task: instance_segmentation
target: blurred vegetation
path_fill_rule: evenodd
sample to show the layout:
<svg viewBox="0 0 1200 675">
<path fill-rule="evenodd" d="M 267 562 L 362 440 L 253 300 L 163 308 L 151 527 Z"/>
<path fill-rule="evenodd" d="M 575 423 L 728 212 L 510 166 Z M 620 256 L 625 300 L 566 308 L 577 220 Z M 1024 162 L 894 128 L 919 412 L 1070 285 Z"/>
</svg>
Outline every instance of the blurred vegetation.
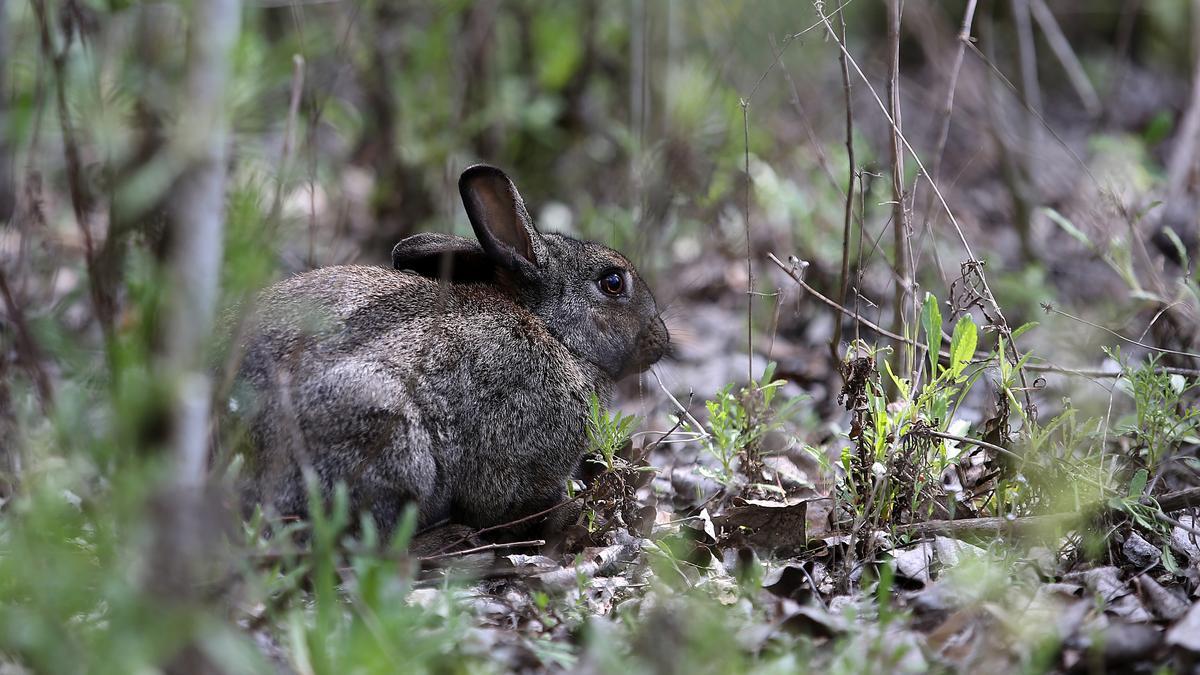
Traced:
<svg viewBox="0 0 1200 675">
<path fill-rule="evenodd" d="M 180 593 L 167 570 L 171 510 L 164 507 L 173 380 L 164 375 L 165 261 L 172 242 L 168 202 L 186 167 L 177 148 L 190 36 L 188 3 L 117 0 L 0 0 L 0 253 L 4 307 L 0 330 L 0 672 L 131 672 L 205 665 L 228 672 L 465 672 L 588 665 L 599 671 L 673 672 L 829 668 L 842 673 L 913 666 L 909 646 L 885 640 L 887 578 L 859 580 L 873 594 L 849 612 L 876 619 L 880 627 L 818 648 L 807 636 L 782 632 L 748 650 L 741 630 L 766 616 L 749 591 L 707 586 L 663 549 L 665 572 L 644 605 L 593 618 L 577 590 L 544 603 L 532 620 L 562 628 L 560 639 L 522 638 L 520 655 L 500 664 L 488 643 L 460 639 L 473 615 L 453 587 L 422 604 L 406 535 L 389 544 L 345 536 L 351 519 L 337 499 L 313 522 L 310 552 L 280 551 L 255 522 L 205 541 L 200 583 Z M 226 109 L 232 129 L 220 289 L 222 325 L 210 348 L 217 412 L 226 410 L 232 359 L 226 340 L 255 291 L 289 272 L 345 262 L 384 263 L 396 240 L 420 230 L 470 233 L 454 189 L 459 170 L 483 159 L 515 176 L 541 227 L 595 238 L 631 254 L 664 301 L 684 313 L 704 304 L 744 310 L 746 291 L 777 291 L 766 253 L 804 258 L 808 281 L 835 298 L 841 266 L 847 154 L 839 51 L 809 3 L 681 0 L 448 2 L 245 0 Z M 1019 83 L 1015 27 L 1006 2 L 983 3 L 976 18 L 979 52 L 968 52 L 940 176 L 1012 328 L 1041 321 L 1021 342 L 1032 363 L 1094 366 L 1113 339 L 1039 307 L 1048 302 L 1175 352 L 1148 361 L 1142 347 L 1111 353 L 1126 416 L 1107 426 L 1109 395 L 1058 382 L 1043 393 L 1042 424 L 1030 416 L 1025 382 L 986 311 L 952 298 L 961 249 L 941 210 L 922 206 L 928 187 L 910 161 L 906 180 L 918 240 L 914 295 L 929 300 L 901 326 L 906 336 L 941 345 L 945 308 L 952 355 L 978 326 L 978 349 L 899 372 L 899 347 L 856 344 L 884 369 L 863 385 L 854 438 L 842 416 L 820 450 L 852 521 L 896 525 L 964 449 L 919 435 L 923 424 L 944 432 L 987 366 L 1034 461 L 1054 463 L 1054 471 L 1006 466 L 1007 483 L 973 506 L 992 515 L 1027 515 L 1063 501 L 1062 480 L 1099 498 L 1136 497 L 1170 481 L 1169 458 L 1197 443 L 1196 381 L 1161 369 L 1195 367 L 1197 286 L 1195 221 L 1177 232 L 1176 268 L 1143 259 L 1188 98 L 1195 18 L 1183 1 L 1062 0 L 1048 3 L 1105 106 L 1089 117 L 1043 44 L 1036 68 L 1044 96 L 1041 114 L 1079 159 L 1055 155 L 1033 172 L 1005 153 L 1024 111 L 983 60 Z M 863 315 L 885 326 L 893 312 L 888 128 L 862 81 L 855 79 L 853 141 L 859 190 L 853 197 L 852 276 Z M 957 25 L 967 3 L 909 0 L 900 47 L 905 127 L 921 156 L 932 154 Z M 708 407 L 726 432 L 709 444 L 723 464 L 722 484 L 735 485 L 734 469 L 776 425 L 774 369 L 756 383 L 722 382 Z M 840 9 L 848 48 L 881 95 L 886 79 L 886 10 L 883 2 L 859 0 Z M 806 332 L 831 310 L 817 302 L 755 302 L 755 328 L 824 351 L 829 337 Z M 238 429 L 219 414 L 212 423 L 215 479 L 206 509 L 214 524 L 236 510 L 226 479 L 237 471 Z M 631 423 L 619 416 L 602 431 L 609 467 Z M 913 433 L 921 453 L 897 458 L 888 445 Z M 753 250 L 755 280 L 745 279 L 746 236 Z M 889 482 L 872 482 L 876 463 L 888 470 Z M 834 419 L 834 395 L 817 404 Z"/>
</svg>

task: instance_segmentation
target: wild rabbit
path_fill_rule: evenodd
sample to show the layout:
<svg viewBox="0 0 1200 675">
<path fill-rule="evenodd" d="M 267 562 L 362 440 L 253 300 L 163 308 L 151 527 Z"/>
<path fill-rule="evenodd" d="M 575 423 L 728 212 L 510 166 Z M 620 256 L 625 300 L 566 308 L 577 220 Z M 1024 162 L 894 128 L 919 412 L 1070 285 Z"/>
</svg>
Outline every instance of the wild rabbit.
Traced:
<svg viewBox="0 0 1200 675">
<path fill-rule="evenodd" d="M 354 512 L 371 512 L 381 533 L 390 533 L 407 502 L 417 503 L 421 527 L 446 519 L 480 528 L 543 511 L 564 499 L 565 485 L 587 448 L 586 423 L 592 393 L 607 405 L 615 380 L 646 369 L 666 353 L 670 339 L 650 290 L 624 256 L 602 245 L 537 231 L 514 184 L 498 168 L 475 164 L 462 173 L 458 187 L 477 240 L 442 234 L 420 234 L 403 239 L 392 251 L 394 269 L 364 266 L 334 266 L 296 275 L 265 290 L 245 338 L 237 399 L 247 422 L 251 445 L 246 503 L 270 505 L 280 514 L 305 514 L 307 502 L 303 468 L 311 468 L 327 495 L 337 481 L 345 482 Z"/>
</svg>

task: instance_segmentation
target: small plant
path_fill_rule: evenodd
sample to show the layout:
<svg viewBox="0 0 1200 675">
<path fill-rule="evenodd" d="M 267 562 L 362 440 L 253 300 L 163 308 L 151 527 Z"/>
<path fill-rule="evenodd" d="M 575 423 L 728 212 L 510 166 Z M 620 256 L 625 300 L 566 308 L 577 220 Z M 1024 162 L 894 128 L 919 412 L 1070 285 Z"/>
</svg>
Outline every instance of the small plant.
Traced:
<svg viewBox="0 0 1200 675">
<path fill-rule="evenodd" d="M 589 454 L 599 455 L 599 462 L 603 464 L 607 471 L 614 471 L 623 460 L 618 454 L 630 441 L 633 431 L 641 421 L 639 417 L 632 415 L 626 415 L 617 410 L 610 414 L 601 406 L 598 396 L 594 392 L 590 395 L 589 406 L 589 416 L 587 424 L 587 435 L 589 447 Z"/>
<path fill-rule="evenodd" d="M 843 451 L 841 459 L 843 473 L 842 491 L 847 503 L 854 506 L 857 514 L 875 522 L 916 517 L 918 512 L 928 512 L 945 492 L 943 478 L 955 463 L 969 460 L 976 447 L 965 441 L 952 442 L 944 436 L 953 430 L 956 437 L 967 430 L 967 422 L 957 419 L 957 411 L 964 398 L 983 374 L 983 366 L 977 364 L 978 328 L 969 314 L 963 314 L 955 324 L 947 353 L 943 354 L 942 319 L 937 298 L 927 293 L 920 317 L 920 331 L 923 335 L 927 359 L 909 378 L 895 373 L 887 359 L 876 359 L 876 354 L 868 345 L 856 345 L 852 352 L 867 354 L 846 364 L 846 372 L 852 374 L 843 395 L 853 415 L 850 438 L 854 446 Z M 1021 414 L 1020 403 L 1013 393 L 1021 364 L 1011 364 L 1004 355 L 1003 340 L 983 361 L 999 362 L 1001 381 L 997 415 L 983 424 L 985 431 L 990 428 L 997 441 L 1007 442 L 1007 411 L 1014 408 Z M 879 376 L 871 371 L 879 361 L 897 396 L 890 400 Z M 1001 490 L 980 490 L 976 494 L 991 496 L 989 507 L 997 511 Z M 956 500 L 942 500 L 947 510 L 955 506 Z M 1001 476 L 989 470 L 987 483 Z"/>
<path fill-rule="evenodd" d="M 1200 389 L 1200 382 L 1189 382 L 1184 376 L 1164 371 L 1158 367 L 1158 357 L 1152 357 L 1135 368 L 1128 365 L 1117 348 L 1105 351 L 1122 366 L 1122 375 L 1116 386 L 1133 399 L 1135 410 L 1133 414 L 1118 421 L 1116 430 L 1135 439 L 1138 455 L 1151 470 L 1182 441 L 1200 445 L 1200 408 L 1186 404 L 1185 399 Z"/>
<path fill-rule="evenodd" d="M 781 429 L 786 421 L 795 414 L 804 397 L 798 396 L 777 403 L 776 398 L 786 381 L 774 379 L 776 364 L 770 362 L 764 370 L 762 377 L 736 392 L 733 383 L 720 390 L 714 399 L 707 402 L 709 430 L 704 442 L 706 449 L 720 464 L 716 469 L 700 468 L 701 473 L 729 488 L 737 483 L 739 473 L 754 482 L 761 480 L 762 463 L 761 442 L 768 433 Z"/>
<path fill-rule="evenodd" d="M 617 411 L 610 413 L 604 409 L 595 393 L 590 396 L 587 429 L 589 449 L 589 463 L 600 467 L 600 473 L 592 479 L 584 496 L 584 514 L 588 531 L 593 538 L 620 525 L 647 531 L 653 520 L 654 506 L 642 507 L 637 500 L 637 489 L 646 486 L 656 470 L 645 461 L 645 449 L 636 453 L 631 440 L 633 432 L 640 422 L 640 418 Z M 576 497 L 572 482 L 568 482 L 568 496 Z"/>
</svg>

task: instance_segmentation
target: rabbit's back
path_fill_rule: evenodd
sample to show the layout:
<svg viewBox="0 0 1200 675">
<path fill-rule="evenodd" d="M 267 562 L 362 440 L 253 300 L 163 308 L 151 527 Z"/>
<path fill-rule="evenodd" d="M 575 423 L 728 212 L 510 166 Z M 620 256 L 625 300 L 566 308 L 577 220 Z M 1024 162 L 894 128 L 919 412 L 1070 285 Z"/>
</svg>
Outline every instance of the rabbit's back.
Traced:
<svg viewBox="0 0 1200 675">
<path fill-rule="evenodd" d="M 442 283 L 415 274 L 375 267 L 346 266 L 319 269 L 277 283 L 260 297 L 256 323 L 248 329 L 241 378 L 252 440 L 258 451 L 250 463 L 255 500 L 273 503 L 281 513 L 303 513 L 306 502 L 301 467 L 310 465 L 325 491 L 339 480 L 347 484 L 355 510 L 370 510 L 386 530 L 407 502 L 417 502 L 423 524 L 452 515 L 469 524 L 484 525 L 556 500 L 586 441 L 584 427 L 588 398 L 599 378 L 551 336 L 538 318 L 490 285 Z"/>
</svg>

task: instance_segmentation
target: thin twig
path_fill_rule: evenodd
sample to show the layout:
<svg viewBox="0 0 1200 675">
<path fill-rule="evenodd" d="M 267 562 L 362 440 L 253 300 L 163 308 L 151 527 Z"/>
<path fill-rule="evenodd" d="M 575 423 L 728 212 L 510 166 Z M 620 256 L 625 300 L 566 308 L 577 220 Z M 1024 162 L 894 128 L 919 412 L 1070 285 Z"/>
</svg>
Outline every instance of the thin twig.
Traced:
<svg viewBox="0 0 1200 675">
<path fill-rule="evenodd" d="M 268 221 L 272 228 L 277 228 L 282 209 L 282 196 L 286 179 L 291 165 L 295 141 L 295 129 L 302 97 L 305 71 L 305 60 L 301 54 L 293 54 L 293 70 L 291 91 L 280 159 L 271 211 Z"/>
<path fill-rule="evenodd" d="M 749 157 L 748 114 L 749 102 L 748 98 L 740 101 L 743 116 L 745 184 L 744 189 L 744 220 L 746 243 L 747 303 L 747 344 L 748 348 L 747 361 L 747 382 L 754 381 L 753 364 L 754 347 L 753 342 L 753 299 L 754 283 L 751 254 L 752 244 L 751 237 L 750 206 L 752 183 L 750 171 Z"/>
<path fill-rule="evenodd" d="M 419 557 L 418 560 L 425 562 L 495 550 L 511 548 L 538 547 L 546 545 L 546 540 L 542 539 L 502 543 L 493 543 L 459 551 L 455 551 L 427 556 Z"/>
<path fill-rule="evenodd" d="M 923 538 L 935 534 L 965 536 L 970 535 L 983 536 L 1012 531 L 1018 533 L 1070 526 L 1086 515 L 1079 512 L 1063 513 L 1017 517 L 994 517 L 954 520 L 936 520 L 899 526 L 895 531 Z M 1141 503 L 1149 506 L 1156 503 L 1162 512 L 1171 512 L 1200 505 L 1200 488 L 1191 488 L 1164 495 L 1158 498 L 1144 498 Z M 1174 524 L 1190 530 L 1174 519 L 1170 519 Z M 1114 513 L 1113 509 L 1105 509 L 1105 513 Z"/>
<path fill-rule="evenodd" d="M 845 121 L 846 133 L 845 144 L 847 152 L 847 170 L 848 174 L 844 208 L 843 241 L 838 301 L 840 305 L 845 306 L 849 283 L 850 234 L 852 223 L 854 192 L 856 176 L 856 164 L 853 139 L 853 116 L 852 93 L 849 68 L 845 53 L 839 50 L 839 61 L 841 69 L 845 109 Z M 841 362 L 840 346 L 842 334 L 842 321 L 834 321 L 834 333 L 830 346 L 833 358 L 837 364 Z M 844 14 L 840 14 L 840 21 L 843 42 L 846 32 Z"/>
<path fill-rule="evenodd" d="M 591 490 L 584 490 L 576 495 L 543 510 L 518 519 L 472 531 L 470 534 L 453 541 L 439 549 L 438 554 L 443 553 L 452 548 L 473 538 L 483 534 L 509 528 L 542 517 L 578 500 L 589 494 Z"/>
<path fill-rule="evenodd" d="M 826 152 L 811 123 L 803 105 L 800 91 L 787 66 L 780 58 L 779 64 L 783 75 L 789 86 L 790 94 L 789 101 L 795 109 L 800 122 L 811 146 L 815 152 L 818 165 L 829 181 L 832 188 L 838 191 L 839 195 L 845 198 L 845 193 L 833 173 Z M 780 57 L 782 53 L 772 34 L 770 38 L 773 51 Z"/>
<path fill-rule="evenodd" d="M 1044 311 L 1062 316 L 1105 332 L 1126 343 L 1161 353 L 1187 357 L 1200 360 L 1200 354 L 1154 346 L 1125 336 L 1110 329 L 1058 309 L 1047 303 L 1040 304 Z"/>
<path fill-rule="evenodd" d="M 707 438 L 708 434 L 696 419 L 676 398 L 666 387 L 656 369 L 651 371 L 662 390 L 675 405 L 680 412 L 697 432 L 703 434 L 702 438 Z M 775 256 L 767 254 L 772 258 Z"/>
<path fill-rule="evenodd" d="M 828 15 L 821 14 L 821 7 L 817 7 L 818 14 L 822 16 L 821 20 L 798 32 L 784 37 L 782 45 L 771 64 L 758 78 L 749 95 L 745 99 L 747 103 L 752 101 L 759 87 L 775 66 L 779 64 L 789 44 L 811 31 L 821 26 L 830 17 L 841 14 L 842 10 L 850 4 L 853 0 L 847 0 Z M 814 6 L 824 4 L 818 0 Z"/>
<path fill-rule="evenodd" d="M 946 433 L 931 429 L 922 429 L 919 433 L 939 438 L 977 446 L 1020 460 L 1023 459 L 1021 456 L 1003 447 L 983 440 Z"/>
<path fill-rule="evenodd" d="M 789 267 L 783 263 L 773 253 L 768 253 L 767 257 L 806 291 L 823 303 L 854 320 L 855 324 L 864 326 L 888 338 L 904 341 L 918 349 L 928 350 L 927 344 L 893 333 L 822 294 L 806 282 Z M 1122 376 L 1122 372 L 1097 369 L 1077 369 L 1048 364 L 1026 363 L 1025 369 L 1032 372 L 1047 372 L 1091 378 L 1118 378 Z M 1163 366 L 1154 366 L 1155 372 L 1182 375 L 1188 377 L 1200 377 L 1200 369 L 1193 369 Z M 991 357 L 987 354 L 975 353 L 972 360 L 983 361 Z M 939 357 L 945 361 L 951 357 L 946 350 L 938 350 Z"/>
<path fill-rule="evenodd" d="M 767 257 L 805 290 L 822 302 L 853 319 L 859 324 L 863 325 L 886 337 L 912 345 L 922 349 L 928 349 L 927 345 L 890 331 L 848 309 L 842 305 L 822 294 L 806 282 L 789 267 L 782 262 L 772 253 L 768 253 Z M 941 352 L 944 356 L 947 353 Z"/>
<path fill-rule="evenodd" d="M 1030 107 L 1021 99 L 1018 89 L 1006 75 L 972 42 L 967 42 L 967 46 L 970 50 L 992 73 L 1011 92 L 1017 95 L 1023 107 L 1038 120 L 1042 128 L 1050 134 L 1061 148 L 1071 156 L 1074 161 L 1096 187 L 1103 190 L 1102 185 L 1089 166 L 1078 154 L 1049 124 L 1040 112 Z"/>
<path fill-rule="evenodd" d="M 1032 364 L 1027 364 L 1026 369 L 1032 372 L 1046 372 L 1090 378 L 1105 378 L 1116 379 L 1124 376 L 1121 371 L 1106 370 L 1097 368 L 1092 369 L 1082 368 L 1070 368 L 1049 364 Z M 1200 369 L 1192 369 L 1157 365 L 1152 368 L 1154 372 L 1185 376 L 1186 377 L 1200 377 Z"/>
<path fill-rule="evenodd" d="M 1155 519 L 1172 526 L 1177 527 L 1196 536 L 1200 536 L 1200 529 L 1192 525 L 1183 523 L 1180 521 L 1157 511 L 1152 512 Z"/>
<path fill-rule="evenodd" d="M 318 100 L 314 93 L 309 96 L 309 116 L 306 146 L 308 157 L 309 215 L 308 252 L 307 263 L 310 268 L 315 265 L 314 241 L 316 232 L 315 193 L 317 178 L 317 149 L 316 136 L 320 127 L 325 107 L 333 97 L 332 93 Z M 352 30 L 356 24 L 361 10 L 365 3 L 352 3 L 352 10 L 336 49 L 334 59 L 338 65 L 324 91 L 332 92 L 336 90 L 338 82 L 349 61 L 345 56 Z M 303 43 L 302 24 L 297 15 L 296 24 L 300 31 L 302 56 L 306 50 Z M 297 12 L 299 6 L 292 4 L 293 12 Z"/>
</svg>

